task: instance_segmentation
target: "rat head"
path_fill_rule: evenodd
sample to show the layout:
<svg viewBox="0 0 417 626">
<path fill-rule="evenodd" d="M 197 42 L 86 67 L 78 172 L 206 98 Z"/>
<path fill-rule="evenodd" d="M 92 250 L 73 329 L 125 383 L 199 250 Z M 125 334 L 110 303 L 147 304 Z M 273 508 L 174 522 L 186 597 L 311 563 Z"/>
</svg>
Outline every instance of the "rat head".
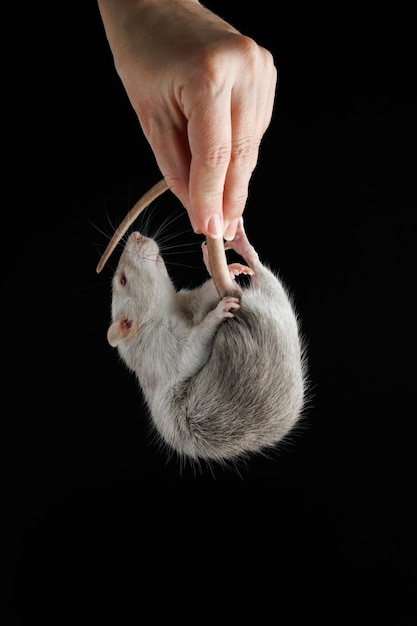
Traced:
<svg viewBox="0 0 417 626">
<path fill-rule="evenodd" d="M 133 337 L 139 330 L 141 324 L 153 318 L 161 308 L 167 306 L 167 298 L 175 291 L 160 253 L 156 241 L 137 232 L 130 234 L 120 259 L 112 281 L 112 323 L 109 328 L 107 336 L 110 344 L 115 347 L 123 340 Z"/>
</svg>

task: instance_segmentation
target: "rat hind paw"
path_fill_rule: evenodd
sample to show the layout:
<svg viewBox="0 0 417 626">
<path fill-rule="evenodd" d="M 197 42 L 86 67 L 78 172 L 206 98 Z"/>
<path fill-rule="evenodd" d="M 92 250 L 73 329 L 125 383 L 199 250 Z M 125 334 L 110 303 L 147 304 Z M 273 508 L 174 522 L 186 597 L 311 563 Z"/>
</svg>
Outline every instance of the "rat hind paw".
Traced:
<svg viewBox="0 0 417 626">
<path fill-rule="evenodd" d="M 253 270 L 247 266 L 243 265 L 239 263 L 233 263 L 228 265 L 228 268 L 232 278 L 241 274 L 250 275 L 254 275 L 254 270 Z"/>
</svg>

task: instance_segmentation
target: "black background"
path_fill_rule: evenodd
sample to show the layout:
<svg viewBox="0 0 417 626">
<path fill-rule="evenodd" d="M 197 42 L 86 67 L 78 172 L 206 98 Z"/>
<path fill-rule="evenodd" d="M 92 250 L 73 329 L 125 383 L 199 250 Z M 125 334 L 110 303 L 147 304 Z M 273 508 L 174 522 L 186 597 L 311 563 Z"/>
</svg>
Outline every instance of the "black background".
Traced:
<svg viewBox="0 0 417 626">
<path fill-rule="evenodd" d="M 415 139 L 413 135 L 415 71 L 411 14 L 401 2 L 335 2 L 295 0 L 254 5 L 208 1 L 207 5 L 272 52 L 281 73 L 274 116 L 263 142 L 245 213 L 248 234 L 263 259 L 280 271 L 294 295 L 308 342 L 309 372 L 314 394 L 303 426 L 291 442 L 269 457 L 256 457 L 235 467 L 182 467 L 152 441 L 138 388 L 105 340 L 110 314 L 110 281 L 117 254 L 99 276 L 94 270 L 111 233 L 132 205 L 161 176 L 114 69 L 95 2 L 19 4 L 4 14 L 2 115 L 5 239 L 9 242 L 3 263 L 3 360 L 5 377 L 3 413 L 5 460 L 6 623 L 28 624 L 37 616 L 45 623 L 137 623 L 151 610 L 152 619 L 202 619 L 300 624 L 314 618 L 328 624 L 415 624 L 415 531 L 412 513 L 415 497 L 413 322 L 411 302 L 414 289 Z M 183 220 L 190 246 L 171 257 L 170 270 L 182 286 L 205 279 L 196 238 Z M 168 193 L 158 203 L 159 219 L 180 208 Z"/>
</svg>

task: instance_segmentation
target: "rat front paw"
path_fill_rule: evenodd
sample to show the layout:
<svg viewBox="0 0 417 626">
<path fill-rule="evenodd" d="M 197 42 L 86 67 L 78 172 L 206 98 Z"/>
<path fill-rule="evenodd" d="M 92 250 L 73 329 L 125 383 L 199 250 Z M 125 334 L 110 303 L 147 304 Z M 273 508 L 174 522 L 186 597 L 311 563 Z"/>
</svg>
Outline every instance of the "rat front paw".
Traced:
<svg viewBox="0 0 417 626">
<path fill-rule="evenodd" d="M 232 311 L 237 311 L 240 307 L 240 303 L 238 298 L 230 296 L 226 296 L 220 301 L 214 311 L 219 319 L 222 321 L 226 319 L 235 317 Z"/>
</svg>

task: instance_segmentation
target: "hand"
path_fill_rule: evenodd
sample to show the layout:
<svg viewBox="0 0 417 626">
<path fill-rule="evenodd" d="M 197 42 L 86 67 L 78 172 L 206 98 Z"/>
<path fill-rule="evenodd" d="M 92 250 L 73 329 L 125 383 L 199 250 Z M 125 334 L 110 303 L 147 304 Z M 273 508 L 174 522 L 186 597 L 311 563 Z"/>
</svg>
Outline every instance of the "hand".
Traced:
<svg viewBox="0 0 417 626">
<path fill-rule="evenodd" d="M 233 239 L 247 200 L 249 182 L 257 161 L 261 140 L 271 120 L 275 96 L 277 73 L 271 53 L 240 33 L 232 26 L 194 0 L 97 0 L 117 71 L 168 186 L 186 208 L 194 231 L 209 236 Z"/>
</svg>

